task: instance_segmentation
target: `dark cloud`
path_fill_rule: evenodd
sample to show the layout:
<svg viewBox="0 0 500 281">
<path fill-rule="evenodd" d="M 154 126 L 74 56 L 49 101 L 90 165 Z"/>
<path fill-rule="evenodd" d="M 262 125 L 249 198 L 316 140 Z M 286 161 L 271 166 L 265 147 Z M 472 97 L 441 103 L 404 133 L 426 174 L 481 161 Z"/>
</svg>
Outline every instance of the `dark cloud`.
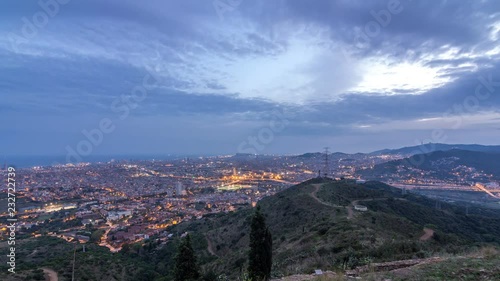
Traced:
<svg viewBox="0 0 500 281">
<path fill-rule="evenodd" d="M 288 125 L 281 134 L 285 143 L 268 149 L 302 149 L 304 138 L 312 136 L 326 142 L 333 137 L 345 147 L 364 132 L 360 128 L 398 122 L 413 122 L 419 119 L 440 117 L 447 113 L 454 115 L 476 115 L 488 112 L 497 112 L 500 107 L 500 66 L 498 52 L 493 52 L 499 41 L 492 38 L 492 24 L 500 20 L 500 1 L 420 1 L 400 0 L 401 13 L 391 15 L 391 20 L 374 35 L 363 41 L 360 36 L 370 22 L 377 21 L 372 13 L 379 13 L 394 1 L 323 1 L 295 0 L 230 2 L 235 5 L 221 14 L 212 1 L 127 1 L 109 0 L 71 1 L 60 8 L 58 15 L 53 18 L 31 38 L 24 41 L 14 49 L 8 34 L 22 35 L 23 17 L 30 19 L 43 9 L 36 2 L 12 1 L 0 3 L 0 36 L 0 76 L 0 112 L 8 119 L 17 118 L 21 125 L 16 130 L 0 123 L 0 129 L 10 130 L 12 136 L 0 140 L 0 147 L 7 143 L 18 151 L 25 151 L 36 134 L 42 134 L 42 142 L 30 148 L 28 153 L 52 153 L 68 142 L 78 141 L 80 129 L 92 127 L 102 117 L 118 118 L 110 105 L 130 95 L 148 73 L 157 73 L 158 85 L 147 92 L 147 98 L 135 106 L 130 118 L 122 122 L 122 131 L 113 136 L 107 149 L 124 139 L 132 139 L 134 129 L 154 140 L 156 129 L 153 123 L 158 122 L 166 133 L 149 145 L 136 139 L 134 147 L 147 146 L 147 152 L 161 151 L 161 142 L 167 140 L 181 151 L 193 148 L 197 139 L 208 139 L 210 152 L 230 152 L 243 139 L 268 123 L 276 112 L 285 112 Z M 373 60 L 389 68 L 402 63 L 417 64 L 430 71 L 437 68 L 436 78 L 446 78 L 445 83 L 431 85 L 423 90 L 415 87 L 411 77 L 397 84 L 391 92 L 354 90 L 362 81 L 366 70 L 373 66 Z M 488 80 L 490 75 L 495 84 L 488 98 L 476 100 L 475 89 L 481 84 L 478 77 Z M 386 133 L 386 138 L 395 143 L 406 135 L 416 137 L 421 129 L 407 128 Z M 383 145 L 383 133 L 376 136 L 377 145 Z M 492 141 L 486 133 L 480 132 L 485 142 Z M 368 140 L 359 147 L 373 147 Z M 24 139 L 18 145 L 13 134 Z M 463 128 L 464 134 L 476 135 Z M 459 131 L 451 135 L 459 139 Z M 193 142 L 188 147 L 185 138 Z M 126 141 L 121 149 L 126 150 Z"/>
<path fill-rule="evenodd" d="M 476 44 L 480 40 L 487 36 L 488 30 L 487 24 L 491 23 L 490 15 L 495 11 L 500 11 L 500 3 L 496 1 L 475 1 L 471 0 L 457 1 L 438 0 L 434 1 L 414 1 L 406 0 L 394 1 L 390 0 L 384 1 L 322 1 L 311 5 L 310 1 L 302 0 L 290 0 L 283 3 L 288 11 L 297 18 L 309 22 L 317 22 L 330 26 L 334 37 L 341 38 L 347 42 L 353 44 L 361 40 L 357 38 L 359 34 L 353 31 L 356 27 L 364 30 L 369 23 L 377 20 L 372 14 L 388 10 L 388 4 L 395 1 L 401 12 L 390 16 L 386 26 L 380 28 L 380 32 L 375 36 L 370 36 L 369 41 L 370 47 L 365 51 L 372 51 L 387 41 L 395 43 L 405 49 L 418 47 L 427 42 L 432 42 L 437 45 L 450 44 L 465 46 Z"/>
</svg>

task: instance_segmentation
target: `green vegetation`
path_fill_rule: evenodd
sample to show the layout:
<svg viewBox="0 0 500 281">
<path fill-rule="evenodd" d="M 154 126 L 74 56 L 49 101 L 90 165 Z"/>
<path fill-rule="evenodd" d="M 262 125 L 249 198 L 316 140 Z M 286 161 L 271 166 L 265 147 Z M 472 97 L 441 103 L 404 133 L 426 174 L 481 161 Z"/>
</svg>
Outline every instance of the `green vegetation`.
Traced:
<svg viewBox="0 0 500 281">
<path fill-rule="evenodd" d="M 469 253 L 463 256 L 453 256 L 443 258 L 443 261 L 420 265 L 391 272 L 386 272 L 366 274 L 362 279 L 373 280 L 385 280 L 389 279 L 395 281 L 418 281 L 422 280 L 437 281 L 454 281 L 497 280 L 500 275 L 500 259 L 497 249 L 490 247 L 486 247 L 475 252 Z"/>
<path fill-rule="evenodd" d="M 400 190 L 378 182 L 370 182 L 360 185 L 344 181 L 332 181 L 320 179 L 315 179 L 290 188 L 271 197 L 265 198 L 259 203 L 273 237 L 273 259 L 272 276 L 277 277 L 312 272 L 317 268 L 334 271 L 347 269 L 375 262 L 382 262 L 402 259 L 423 258 L 435 255 L 458 253 L 471 246 L 499 242 L 500 232 L 496 228 L 500 226 L 499 211 L 485 209 L 473 215 L 466 216 L 463 208 L 448 204 L 442 204 L 441 210 L 434 210 L 435 201 L 419 196 L 411 194 L 402 195 Z M 251 210 L 244 210 L 236 212 L 206 217 L 203 219 L 175 226 L 170 230 L 179 233 L 188 232 L 206 238 L 210 243 L 216 256 L 209 254 L 207 243 L 194 244 L 195 252 L 206 257 L 199 262 L 203 269 L 225 274 L 234 279 L 243 274 L 248 254 L 248 250 Z M 368 207 L 368 212 L 354 212 L 353 219 L 348 219 L 348 206 L 355 201 Z M 423 228 L 430 224 L 434 225 L 435 234 L 429 241 L 420 241 L 420 237 L 424 234 Z M 315 200 L 312 195 L 317 190 L 316 195 L 320 201 Z"/>
<path fill-rule="evenodd" d="M 262 281 L 269 280 L 271 274 L 272 262 L 272 237 L 268 227 L 266 225 L 264 217 L 260 210 L 260 206 L 258 206 L 252 218 L 251 224 L 250 241 L 249 263 L 248 270 L 249 277 L 251 281 Z"/>
<path fill-rule="evenodd" d="M 41 273 L 38 269 L 45 268 L 49 268 L 58 273 L 59 280 L 63 281 L 71 279 L 74 244 L 69 243 L 62 239 L 48 236 L 41 236 L 43 237 L 25 239 L 16 241 L 16 274 L 11 274 L 7 272 L 7 264 L 3 262 L 0 266 L 0 280 L 12 281 L 16 280 L 37 280 L 34 276 L 40 277 Z M 128 280 L 132 281 L 139 280 L 153 280 L 158 277 L 161 277 L 152 266 L 136 255 L 119 253 L 115 254 L 111 253 L 107 248 L 98 246 L 94 244 L 89 243 L 85 244 L 86 251 L 83 253 L 83 245 L 76 245 L 76 254 L 75 275 L 78 280 Z M 5 247 L 9 247 L 5 241 L 0 244 L 0 251 L 7 252 Z"/>
<path fill-rule="evenodd" d="M 104 229 L 99 229 L 92 231 L 90 238 L 90 242 L 94 242 L 97 243 L 102 239 L 100 238 L 104 235 L 105 231 Z"/>
<path fill-rule="evenodd" d="M 263 224 L 272 235 L 265 244 L 272 247 L 272 278 L 297 274 L 311 274 L 315 268 L 337 272 L 372 263 L 408 259 L 461 254 L 468 248 L 500 244 L 500 211 L 477 208 L 466 216 L 463 207 L 443 203 L 440 210 L 436 210 L 434 200 L 412 194 L 402 195 L 400 190 L 378 182 L 369 182 L 360 185 L 347 181 L 333 181 L 326 179 L 313 179 L 266 198 L 259 202 L 261 217 L 258 237 L 263 237 Z M 110 253 L 108 249 L 90 243 L 86 243 L 86 253 L 82 252 L 82 246 L 77 246 L 75 273 L 77 280 L 173 280 L 176 269 L 175 257 L 181 244 L 186 242 L 180 239 L 181 234 L 188 232 L 193 253 L 196 258 L 202 280 L 236 280 L 246 275 L 249 265 L 253 208 L 248 208 L 233 212 L 208 215 L 199 220 L 193 220 L 170 227 L 167 231 L 174 236 L 164 245 L 154 236 L 149 240 L 127 246 L 119 253 Z M 40 272 L 33 270 L 45 267 L 58 271 L 59 280 L 70 280 L 74 245 L 50 236 L 18 240 L 16 256 L 18 262 L 15 277 L 7 275 L 6 263 L 0 264 L 0 280 L 36 280 L 34 276 L 40 276 Z M 435 231 L 428 240 L 422 240 L 424 226 Z M 369 207 L 367 212 L 352 211 L 354 203 Z M 103 233 L 96 229 L 91 231 L 91 239 L 96 242 Z M 0 251 L 5 251 L 8 244 L 0 242 Z M 475 266 L 472 259 L 466 263 Z"/>
<path fill-rule="evenodd" d="M 196 281 L 200 276 L 196 259 L 196 257 L 192 248 L 191 243 L 190 237 L 188 234 L 182 241 L 179 246 L 177 255 L 175 259 L 176 265 L 175 264 L 174 279 L 176 281 Z"/>
</svg>

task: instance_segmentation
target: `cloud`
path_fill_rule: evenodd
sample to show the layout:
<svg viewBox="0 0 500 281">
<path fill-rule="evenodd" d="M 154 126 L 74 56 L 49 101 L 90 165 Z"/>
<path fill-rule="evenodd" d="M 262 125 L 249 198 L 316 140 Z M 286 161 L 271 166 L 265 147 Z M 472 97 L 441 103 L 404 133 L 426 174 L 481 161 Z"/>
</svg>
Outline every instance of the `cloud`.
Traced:
<svg viewBox="0 0 500 281">
<path fill-rule="evenodd" d="M 474 119 L 476 130 L 488 128 L 492 112 L 496 112 L 500 102 L 496 92 L 475 104 L 474 95 L 480 77 L 492 76 L 493 81 L 498 81 L 500 49 L 498 45 L 500 16 L 498 1 L 398 1 L 401 11 L 381 20 L 391 1 L 323 1 L 312 3 L 306 0 L 274 1 L 244 1 L 221 14 L 211 1 L 149 1 L 145 3 L 129 0 L 84 1 L 70 1 L 30 38 L 23 38 L 24 20 L 33 21 L 34 14 L 45 11 L 35 2 L 7 1 L 0 5 L 0 61 L 1 113 L 8 119 L 24 114 L 23 125 L 42 117 L 71 119 L 73 125 L 60 125 L 59 139 L 69 139 L 79 132 L 73 127 L 89 127 L 88 116 L 117 117 L 111 106 L 114 101 L 124 99 L 147 75 L 154 74 L 158 84 L 148 91 L 147 98 L 135 107 L 130 117 L 145 122 L 159 122 L 177 128 L 179 123 L 194 124 L 193 129 L 169 139 L 181 146 L 183 137 L 212 139 L 213 152 L 222 147 L 215 141 L 239 143 L 245 131 L 250 134 L 266 122 L 271 112 L 281 110 L 295 113 L 289 117 L 290 125 L 281 133 L 285 141 L 292 142 L 282 147 L 300 147 L 303 136 L 317 136 L 327 141 L 330 136 L 345 144 L 355 136 L 374 132 L 377 128 L 395 136 L 406 128 L 415 135 L 441 123 L 417 121 L 422 119 L 437 120 L 446 114 L 467 116 Z M 149 129 L 143 133 L 154 137 L 154 129 L 128 120 L 121 127 L 133 130 L 135 126 Z M 361 36 L 376 23 L 380 30 L 364 41 Z M 33 136 L 29 127 L 15 129 L 19 136 Z M 55 137 L 45 136 L 47 142 L 61 143 Z M 465 104 L 472 110 L 456 111 Z M 26 147 L 27 143 L 18 146 L 18 151 Z M 230 135 L 235 130 L 239 132 L 237 137 Z M 17 43 L 11 38 L 22 38 Z"/>
</svg>

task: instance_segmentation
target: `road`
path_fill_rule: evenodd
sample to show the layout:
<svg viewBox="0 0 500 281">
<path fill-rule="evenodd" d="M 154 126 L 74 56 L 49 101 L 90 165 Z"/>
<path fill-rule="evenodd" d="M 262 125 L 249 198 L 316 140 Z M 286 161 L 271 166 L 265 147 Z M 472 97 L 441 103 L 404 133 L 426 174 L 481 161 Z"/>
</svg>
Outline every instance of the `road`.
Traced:
<svg viewBox="0 0 500 281">
<path fill-rule="evenodd" d="M 101 238 L 101 240 L 99 244 L 99 246 L 103 246 L 109 248 L 112 253 L 115 253 L 120 251 L 121 249 L 121 247 L 117 248 L 114 247 L 107 242 L 107 237 L 110 231 L 114 229 L 118 225 L 113 225 L 113 223 L 109 221 L 105 224 L 107 224 L 109 228 L 107 228 L 105 232 Z"/>
</svg>

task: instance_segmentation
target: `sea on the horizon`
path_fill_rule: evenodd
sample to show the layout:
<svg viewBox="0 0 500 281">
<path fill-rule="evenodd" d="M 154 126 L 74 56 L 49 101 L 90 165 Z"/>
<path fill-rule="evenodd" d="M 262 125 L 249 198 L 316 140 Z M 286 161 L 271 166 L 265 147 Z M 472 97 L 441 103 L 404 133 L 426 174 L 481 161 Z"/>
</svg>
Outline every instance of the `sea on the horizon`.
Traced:
<svg viewBox="0 0 500 281">
<path fill-rule="evenodd" d="M 68 164 L 65 154 L 60 156 L 0 156 L 0 169 L 4 167 L 4 165 L 8 167 L 11 166 L 17 168 L 29 168 L 39 166 L 51 166 Z M 89 163 L 105 163 L 114 160 L 118 161 L 131 160 L 172 160 L 187 157 L 193 157 L 195 156 L 181 155 L 93 155 L 84 157 L 82 162 Z"/>
</svg>

